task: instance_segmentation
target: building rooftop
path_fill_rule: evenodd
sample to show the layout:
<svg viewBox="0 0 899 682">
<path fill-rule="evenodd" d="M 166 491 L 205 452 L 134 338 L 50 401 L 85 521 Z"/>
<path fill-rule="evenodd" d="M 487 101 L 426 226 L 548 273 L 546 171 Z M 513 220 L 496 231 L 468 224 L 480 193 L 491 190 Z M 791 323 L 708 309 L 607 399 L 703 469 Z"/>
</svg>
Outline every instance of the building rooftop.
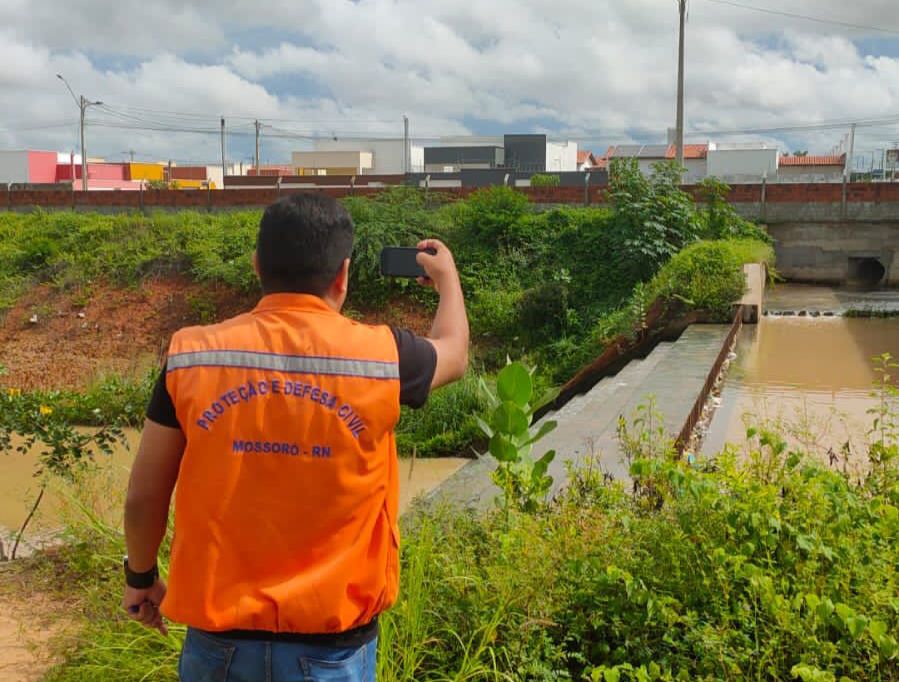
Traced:
<svg viewBox="0 0 899 682">
<path fill-rule="evenodd" d="M 676 156 L 676 145 L 622 145 L 610 146 L 599 162 L 603 162 L 614 157 L 638 158 L 643 159 L 675 160 Z M 708 154 L 709 144 L 684 144 L 684 159 L 705 159 Z"/>
</svg>

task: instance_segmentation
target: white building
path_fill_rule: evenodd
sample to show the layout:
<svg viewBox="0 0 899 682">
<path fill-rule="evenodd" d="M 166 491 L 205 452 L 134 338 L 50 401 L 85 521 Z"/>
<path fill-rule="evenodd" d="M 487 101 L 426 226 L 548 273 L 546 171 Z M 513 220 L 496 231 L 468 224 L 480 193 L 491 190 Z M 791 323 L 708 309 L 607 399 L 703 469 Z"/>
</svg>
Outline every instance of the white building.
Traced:
<svg viewBox="0 0 899 682">
<path fill-rule="evenodd" d="M 553 142 L 547 141 L 546 146 L 546 171 L 550 172 L 554 171 L 559 172 L 578 171 L 578 147 L 577 143 L 572 141 L 560 142 Z"/>
<path fill-rule="evenodd" d="M 370 138 L 362 139 L 339 138 L 335 139 L 319 139 L 314 141 L 314 152 L 364 152 L 371 155 L 370 170 L 362 169 L 362 174 L 401 174 L 407 171 L 404 161 L 404 140 L 393 138 Z M 410 140 L 409 145 L 410 172 L 422 172 L 424 168 L 424 146 Z"/>
<path fill-rule="evenodd" d="M 373 153 L 368 151 L 303 151 L 292 153 L 292 165 L 298 175 L 358 175 L 371 173 L 373 168 Z"/>
<path fill-rule="evenodd" d="M 751 183 L 760 182 L 763 176 L 772 181 L 777 177 L 779 152 L 776 148 L 765 143 L 710 143 L 708 153 L 707 166 L 707 174 L 726 182 L 739 183 Z"/>
<path fill-rule="evenodd" d="M 778 180 L 788 182 L 838 182 L 842 180 L 846 163 L 846 154 L 841 155 L 806 156 L 780 156 L 777 174 Z"/>
<path fill-rule="evenodd" d="M 615 158 L 627 158 L 636 159 L 640 171 L 647 177 L 652 175 L 655 165 L 661 162 L 672 162 L 676 160 L 676 146 L 672 144 L 659 144 L 655 145 L 619 145 L 609 147 L 598 166 L 608 168 L 610 161 Z M 702 181 L 707 175 L 707 156 L 709 152 L 709 144 L 685 144 L 684 149 L 684 166 L 686 170 L 682 180 L 686 184 L 693 184 Z"/>
</svg>

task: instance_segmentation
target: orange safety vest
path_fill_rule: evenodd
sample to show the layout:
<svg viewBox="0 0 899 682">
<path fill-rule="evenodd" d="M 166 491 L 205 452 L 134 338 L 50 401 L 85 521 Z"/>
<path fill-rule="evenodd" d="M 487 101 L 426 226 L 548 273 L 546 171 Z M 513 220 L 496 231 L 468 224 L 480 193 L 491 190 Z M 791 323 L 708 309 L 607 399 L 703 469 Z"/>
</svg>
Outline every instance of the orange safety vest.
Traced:
<svg viewBox="0 0 899 682">
<path fill-rule="evenodd" d="M 161 610 L 169 619 L 210 631 L 242 629 L 298 633 L 336 633 L 366 624 L 394 603 L 398 590 L 398 469 L 393 431 L 401 410 L 397 344 L 389 327 L 364 325 L 345 318 L 315 296 L 296 294 L 266 295 L 253 311 L 212 326 L 184 328 L 174 335 L 169 349 L 166 384 L 186 439 L 175 496 L 175 527 L 167 594 Z"/>
</svg>

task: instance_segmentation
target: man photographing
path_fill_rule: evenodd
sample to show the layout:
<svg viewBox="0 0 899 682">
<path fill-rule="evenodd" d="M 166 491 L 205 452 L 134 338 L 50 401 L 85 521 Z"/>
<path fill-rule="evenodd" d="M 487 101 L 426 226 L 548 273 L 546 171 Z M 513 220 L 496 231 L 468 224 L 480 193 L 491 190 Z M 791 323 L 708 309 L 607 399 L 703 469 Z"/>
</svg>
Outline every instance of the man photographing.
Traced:
<svg viewBox="0 0 899 682">
<path fill-rule="evenodd" d="M 374 681 L 379 615 L 395 602 L 398 590 L 398 466 L 394 435 L 401 404 L 420 408 L 431 390 L 461 378 L 467 367 L 469 330 L 459 278 L 450 249 L 437 240 L 421 241 L 416 259 L 428 276 L 420 281 L 437 289 L 440 302 L 427 339 L 405 330 L 360 324 L 339 314 L 346 299 L 354 229 L 350 216 L 336 200 L 316 195 L 294 195 L 267 207 L 260 224 L 254 263 L 264 295 L 251 312 L 214 325 L 181 329 L 172 338 L 164 372 L 154 390 L 129 485 L 125 514 L 126 549 L 124 609 L 142 624 L 166 632 L 163 616 L 189 626 L 179 665 L 180 679 L 238 682 L 312 680 Z M 167 585 L 159 578 L 156 563 L 176 482 L 174 537 Z"/>
</svg>

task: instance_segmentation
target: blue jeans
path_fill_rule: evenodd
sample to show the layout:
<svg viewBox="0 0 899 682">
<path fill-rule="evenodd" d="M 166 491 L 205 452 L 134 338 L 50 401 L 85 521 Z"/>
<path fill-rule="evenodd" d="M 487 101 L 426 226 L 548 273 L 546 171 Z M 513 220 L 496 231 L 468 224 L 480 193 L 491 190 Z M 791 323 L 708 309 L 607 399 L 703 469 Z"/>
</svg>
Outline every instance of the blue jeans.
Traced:
<svg viewBox="0 0 899 682">
<path fill-rule="evenodd" d="M 188 628 L 179 663 L 179 673 L 181 682 L 375 682 L 377 639 L 361 647 L 347 648 L 336 648 L 285 642 L 226 638 L 215 634 Z"/>
</svg>

